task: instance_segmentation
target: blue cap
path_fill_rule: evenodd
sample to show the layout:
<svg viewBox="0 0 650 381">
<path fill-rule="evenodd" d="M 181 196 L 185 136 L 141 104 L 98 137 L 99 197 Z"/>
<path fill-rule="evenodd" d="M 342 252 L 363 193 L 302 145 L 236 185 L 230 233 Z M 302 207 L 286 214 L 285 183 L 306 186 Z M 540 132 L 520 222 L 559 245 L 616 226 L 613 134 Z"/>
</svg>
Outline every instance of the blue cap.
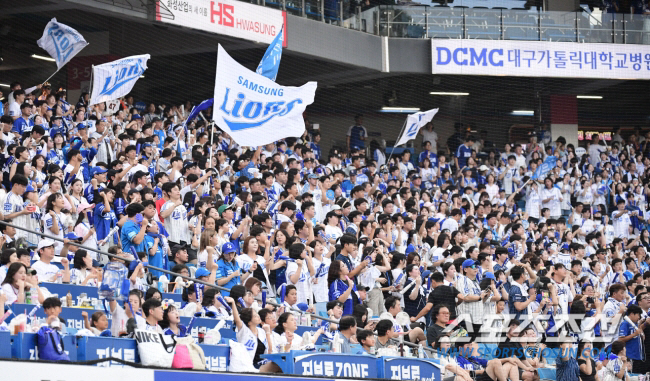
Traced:
<svg viewBox="0 0 650 381">
<path fill-rule="evenodd" d="M 222 254 L 235 253 L 236 253 L 236 250 L 234 245 L 230 242 L 226 242 L 222 247 Z"/>
<path fill-rule="evenodd" d="M 30 185 L 29 184 L 26 188 L 25 192 L 22 194 L 25 194 L 29 192 L 35 192 L 35 189 Z"/>
<path fill-rule="evenodd" d="M 486 278 L 491 279 L 496 281 L 496 279 L 493 273 L 491 272 L 487 272 L 483 274 L 483 277 Z"/>
<path fill-rule="evenodd" d="M 466 259 L 462 264 L 462 268 L 470 267 L 476 264 L 476 262 L 472 259 Z"/>
<path fill-rule="evenodd" d="M 131 119 L 133 120 L 137 120 L 142 119 L 142 116 L 138 114 L 134 114 L 136 115 L 133 115 Z"/>
<path fill-rule="evenodd" d="M 153 146 L 149 143 L 144 143 L 142 146 L 142 148 L 151 147 Z"/>
<path fill-rule="evenodd" d="M 74 241 L 80 241 L 84 238 L 82 238 L 78 236 L 74 233 L 68 233 L 65 237 L 66 239 Z"/>
<path fill-rule="evenodd" d="M 93 167 L 91 171 L 92 175 L 93 176 L 99 174 L 106 173 L 107 171 L 107 170 L 101 167 Z"/>
<path fill-rule="evenodd" d="M 357 173 L 356 169 L 351 169 L 349 172 L 349 176 L 356 176 L 357 174 Z"/>
<path fill-rule="evenodd" d="M 209 276 L 210 274 L 210 273 L 206 268 L 202 267 L 201 267 L 197 269 L 195 273 L 195 278 L 199 278 L 205 276 Z"/>
<path fill-rule="evenodd" d="M 311 173 L 313 174 L 309 174 L 308 179 L 319 179 L 319 176 L 317 174 Z"/>
<path fill-rule="evenodd" d="M 84 124 L 86 123 L 80 123 L 76 126 L 77 130 L 87 129 L 85 128 L 89 127 Z"/>
<path fill-rule="evenodd" d="M 299 303 L 295 306 L 299 309 L 304 312 L 306 312 L 309 308 L 309 306 L 305 303 Z"/>
</svg>

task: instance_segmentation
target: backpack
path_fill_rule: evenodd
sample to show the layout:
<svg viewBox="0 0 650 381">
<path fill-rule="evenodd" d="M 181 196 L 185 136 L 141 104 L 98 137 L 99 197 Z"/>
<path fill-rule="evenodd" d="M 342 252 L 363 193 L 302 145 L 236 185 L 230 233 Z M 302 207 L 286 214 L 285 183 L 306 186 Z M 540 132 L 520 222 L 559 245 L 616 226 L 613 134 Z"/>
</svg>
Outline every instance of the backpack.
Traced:
<svg viewBox="0 0 650 381">
<path fill-rule="evenodd" d="M 59 361 L 70 361 L 69 357 L 65 352 L 63 340 L 59 332 L 46 326 L 47 327 L 41 327 L 37 333 L 37 343 L 40 360 Z"/>
</svg>

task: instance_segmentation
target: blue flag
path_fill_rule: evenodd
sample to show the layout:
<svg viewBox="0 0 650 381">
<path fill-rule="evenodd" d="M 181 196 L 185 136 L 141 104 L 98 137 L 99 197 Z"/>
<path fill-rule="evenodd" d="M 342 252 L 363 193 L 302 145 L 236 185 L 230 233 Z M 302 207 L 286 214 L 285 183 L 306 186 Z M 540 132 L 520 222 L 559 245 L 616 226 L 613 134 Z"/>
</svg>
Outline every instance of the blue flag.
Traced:
<svg viewBox="0 0 650 381">
<path fill-rule="evenodd" d="M 184 124 L 185 130 L 187 125 L 187 124 L 191 122 L 192 120 L 198 116 L 200 112 L 213 106 L 214 99 L 212 98 L 209 99 L 205 100 L 198 105 L 194 107 L 188 116 Z"/>
<path fill-rule="evenodd" d="M 283 27 L 269 46 L 256 70 L 257 73 L 266 77 L 274 81 L 276 80 L 282 54 L 282 48 L 284 39 L 283 34 Z"/>
<path fill-rule="evenodd" d="M 548 173 L 556 166 L 557 158 L 556 156 L 551 155 L 546 158 L 542 164 L 536 170 L 532 177 L 532 180 L 536 180 L 539 178 L 544 177 Z"/>
</svg>

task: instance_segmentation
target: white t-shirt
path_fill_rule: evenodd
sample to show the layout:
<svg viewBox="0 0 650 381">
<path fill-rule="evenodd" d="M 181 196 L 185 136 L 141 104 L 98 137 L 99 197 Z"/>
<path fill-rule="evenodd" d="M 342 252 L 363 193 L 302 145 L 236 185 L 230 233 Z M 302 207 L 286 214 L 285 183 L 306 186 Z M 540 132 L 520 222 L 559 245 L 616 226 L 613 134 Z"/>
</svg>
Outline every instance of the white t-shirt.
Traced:
<svg viewBox="0 0 650 381">
<path fill-rule="evenodd" d="M 7 298 L 6 304 L 12 304 L 17 300 L 18 296 L 19 290 L 15 289 L 10 283 L 6 283 L 2 285 L 2 291 Z"/>
<path fill-rule="evenodd" d="M 48 282 L 61 270 L 55 265 L 51 264 L 47 264 L 39 260 L 32 264 L 31 268 L 37 271 L 38 280 Z"/>
<path fill-rule="evenodd" d="M 111 311 L 112 318 L 111 333 L 112 337 L 118 337 L 121 331 L 126 331 L 126 324 L 128 320 L 126 313 L 122 307 L 118 304 L 116 304 L 116 308 Z M 135 318 L 137 325 L 137 329 L 142 330 L 147 330 L 147 323 L 145 319 L 141 315 L 135 314 Z"/>
<path fill-rule="evenodd" d="M 292 284 L 296 286 L 298 298 L 296 303 L 305 303 L 309 304 L 309 300 L 313 299 L 312 298 L 311 289 L 311 278 L 306 261 L 304 261 L 301 270 L 299 281 L 297 283 L 293 283 L 290 278 L 294 274 L 298 271 L 298 267 L 297 263 L 293 262 L 287 262 L 286 278 L 288 284 Z"/>
<path fill-rule="evenodd" d="M 179 243 L 183 241 L 190 244 L 190 234 L 187 216 L 187 211 L 184 205 L 181 204 L 175 207 L 172 213 L 165 218 L 164 221 L 165 227 L 169 234 L 168 240 L 174 243 Z M 161 213 L 166 210 L 174 206 L 174 201 L 167 201 L 161 208 Z"/>
<path fill-rule="evenodd" d="M 325 302 L 329 301 L 327 278 L 329 270 L 331 263 L 331 259 L 322 256 L 322 261 L 312 257 L 312 263 L 314 267 L 316 272 L 314 277 L 318 282 L 312 286 L 313 291 L 315 300 L 313 301 L 316 303 Z"/>
<path fill-rule="evenodd" d="M 16 102 L 12 102 L 9 106 L 9 116 L 18 118 L 19 117 L 22 115 L 20 107 L 21 105 Z"/>
<path fill-rule="evenodd" d="M 268 351 L 269 345 L 264 330 L 260 328 L 257 328 L 257 337 L 246 325 L 242 325 L 242 329 L 236 332 L 237 341 L 245 346 L 248 354 L 252 361 L 255 357 L 255 354 L 257 350 L 258 343 L 258 339 L 264 344 L 266 348 L 265 352 Z"/>
<path fill-rule="evenodd" d="M 437 152 L 437 146 L 438 134 L 434 131 L 429 131 L 425 129 L 420 130 L 420 131 L 423 137 L 423 142 L 427 142 L 427 141 L 431 142 L 432 152 Z"/>
</svg>

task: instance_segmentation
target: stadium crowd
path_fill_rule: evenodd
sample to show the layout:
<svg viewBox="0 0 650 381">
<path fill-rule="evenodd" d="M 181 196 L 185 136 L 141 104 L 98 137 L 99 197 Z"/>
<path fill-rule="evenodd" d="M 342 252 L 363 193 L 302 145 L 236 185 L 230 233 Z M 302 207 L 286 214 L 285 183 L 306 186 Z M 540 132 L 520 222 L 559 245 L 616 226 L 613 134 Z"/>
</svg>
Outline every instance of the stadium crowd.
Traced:
<svg viewBox="0 0 650 381">
<path fill-rule="evenodd" d="M 225 132 L 199 118 L 183 124 L 192 105 L 149 105 L 139 112 L 131 96 L 121 100 L 117 112 L 107 112 L 103 103 L 88 107 L 88 94 L 69 104 L 65 91 L 47 85 L 25 90 L 14 82 L 1 121 L 0 157 L 4 221 L 29 230 L 20 230 L 1 224 L 3 249 L 0 260 L 1 304 L 23 303 L 42 304 L 49 317 L 46 323 L 56 325 L 61 302 L 50 296 L 43 281 L 96 286 L 102 284 L 102 268 L 118 259 L 78 248 L 77 243 L 125 258 L 131 284 L 127 305 L 111 300 L 112 326 L 101 311 L 87 318 L 87 327 L 96 335 L 125 336 L 127 320 L 134 317 L 139 329 L 183 336 L 189 334 L 178 317 L 197 316 L 233 320 L 238 336 L 261 371 L 274 371 L 259 355 L 312 347 L 321 335 L 341 352 L 363 351 L 373 354 L 404 354 L 399 340 L 435 348 L 445 369 L 444 379 L 496 381 L 537 380 L 536 370 L 545 364 L 543 349 L 579 346 L 578 358 L 557 356 L 558 380 L 614 380 L 649 371 L 644 351 L 650 342 L 648 311 L 650 304 L 648 173 L 650 169 L 650 133 L 616 134 L 606 143 L 594 133 L 584 151 L 559 137 L 552 142 L 546 130 L 531 135 L 528 144 L 507 144 L 501 150 L 461 129 L 442 147 L 431 123 L 421 131 L 422 151 L 413 157 L 410 149 L 389 158 L 376 141 L 370 142 L 360 114 L 348 131 L 347 147 L 333 147 L 327 154 L 320 151 L 320 133 L 307 122 L 304 135 L 259 147 L 241 147 Z M 230 291 L 172 281 L 146 264 L 215 284 Z M 479 341 L 497 343 L 503 355 L 489 361 L 477 354 Z M 183 293 L 184 305 L 164 309 L 160 290 Z M 534 173 L 551 155 L 557 158 L 555 166 L 540 178 Z M 301 337 L 294 333 L 299 324 L 320 326 L 314 334 Z M 608 348 L 608 357 L 592 359 L 590 348 Z M 311 320 L 304 311 L 327 317 L 330 321 Z M 39 237 L 39 232 L 65 239 L 65 243 Z M 448 351 L 451 346 L 466 349 L 456 356 Z M 279 306 L 264 303 L 266 298 L 278 300 Z M 132 261 L 132 247 L 141 261 Z"/>
</svg>

